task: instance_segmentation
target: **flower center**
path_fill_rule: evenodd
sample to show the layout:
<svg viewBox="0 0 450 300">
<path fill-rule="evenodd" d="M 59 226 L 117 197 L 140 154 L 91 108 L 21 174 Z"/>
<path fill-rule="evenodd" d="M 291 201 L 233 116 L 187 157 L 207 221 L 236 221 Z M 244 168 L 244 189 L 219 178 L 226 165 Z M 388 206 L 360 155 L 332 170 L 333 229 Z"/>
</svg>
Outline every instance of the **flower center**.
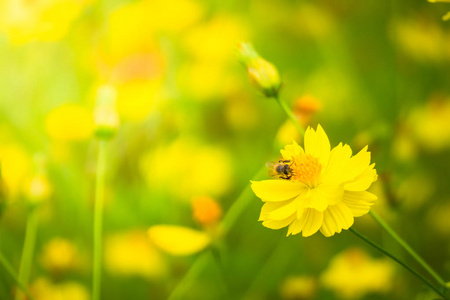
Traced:
<svg viewBox="0 0 450 300">
<path fill-rule="evenodd" d="M 291 180 L 299 181 L 307 185 L 311 188 L 316 187 L 319 183 L 320 175 L 322 168 L 322 166 L 317 158 L 307 154 L 295 157 L 291 167 L 293 175 Z"/>
</svg>

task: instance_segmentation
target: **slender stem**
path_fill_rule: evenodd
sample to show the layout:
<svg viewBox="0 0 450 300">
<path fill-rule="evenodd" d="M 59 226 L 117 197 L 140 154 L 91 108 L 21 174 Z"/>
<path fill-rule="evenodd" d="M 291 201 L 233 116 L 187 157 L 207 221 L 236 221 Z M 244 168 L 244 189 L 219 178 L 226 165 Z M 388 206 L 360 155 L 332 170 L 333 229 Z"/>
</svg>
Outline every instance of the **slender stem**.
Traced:
<svg viewBox="0 0 450 300">
<path fill-rule="evenodd" d="M 17 285 L 29 299 L 33 300 L 33 298 L 26 287 L 21 283 L 12 266 L 11 265 L 1 252 L 0 253 L 0 263 Z"/>
<path fill-rule="evenodd" d="M 280 106 L 287 116 L 292 122 L 295 126 L 299 133 L 304 137 L 305 131 L 301 126 L 297 119 L 294 115 L 291 110 L 283 100 L 278 96 L 276 97 L 274 97 L 274 98 Z"/>
<path fill-rule="evenodd" d="M 210 259 L 210 252 L 204 252 L 199 256 L 186 274 L 176 286 L 168 298 L 170 300 L 182 299 L 186 292 L 192 284 L 196 279 L 203 269 L 208 263 Z"/>
<path fill-rule="evenodd" d="M 438 282 L 441 286 L 445 286 L 445 282 L 427 263 L 420 257 L 418 253 L 409 246 L 385 221 L 372 210 L 371 209 L 370 214 L 374 219 L 382 227 L 388 232 L 390 236 L 396 240 L 418 263 Z"/>
<path fill-rule="evenodd" d="M 35 245 L 36 239 L 38 220 L 38 212 L 35 207 L 30 213 L 27 221 L 25 237 L 24 245 L 23 247 L 19 271 L 18 278 L 22 286 L 27 286 L 29 281 Z M 16 293 L 15 299 L 17 300 L 21 299 L 20 293 Z"/>
<path fill-rule="evenodd" d="M 409 271 L 414 275 L 421 280 L 433 290 L 442 297 L 447 300 L 449 300 L 443 292 L 438 288 L 434 286 L 431 282 L 416 271 L 389 252 L 385 249 L 368 238 L 364 235 L 359 232 L 355 229 L 351 227 L 349 230 L 350 231 L 358 237 L 369 244 L 383 253 L 395 261 Z"/>
<path fill-rule="evenodd" d="M 100 300 L 101 280 L 102 252 L 102 233 L 103 211 L 103 207 L 105 184 L 105 173 L 106 151 L 106 141 L 100 139 L 99 144 L 99 151 L 97 165 L 97 167 L 95 197 L 94 212 L 93 257 L 93 277 L 92 300 Z"/>
</svg>

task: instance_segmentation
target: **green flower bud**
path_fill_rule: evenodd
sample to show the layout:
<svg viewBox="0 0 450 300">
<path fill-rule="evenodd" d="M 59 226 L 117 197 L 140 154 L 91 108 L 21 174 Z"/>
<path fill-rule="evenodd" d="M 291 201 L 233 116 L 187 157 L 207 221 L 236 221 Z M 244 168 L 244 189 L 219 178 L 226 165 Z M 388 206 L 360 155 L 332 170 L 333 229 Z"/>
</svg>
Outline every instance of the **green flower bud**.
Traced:
<svg viewBox="0 0 450 300">
<path fill-rule="evenodd" d="M 277 97 L 281 86 L 281 80 L 278 71 L 274 65 L 261 57 L 259 55 L 254 49 L 251 44 L 245 43 L 241 43 L 239 46 L 240 56 L 242 62 L 247 69 L 250 78 L 253 84 L 267 97 Z"/>
<path fill-rule="evenodd" d="M 97 94 L 97 98 L 96 105 L 94 109 L 95 134 L 97 138 L 106 140 L 110 139 L 116 135 L 119 125 L 119 117 L 116 108 L 116 103 L 117 93 L 114 87 L 109 85 L 103 85 L 98 89 Z"/>
</svg>

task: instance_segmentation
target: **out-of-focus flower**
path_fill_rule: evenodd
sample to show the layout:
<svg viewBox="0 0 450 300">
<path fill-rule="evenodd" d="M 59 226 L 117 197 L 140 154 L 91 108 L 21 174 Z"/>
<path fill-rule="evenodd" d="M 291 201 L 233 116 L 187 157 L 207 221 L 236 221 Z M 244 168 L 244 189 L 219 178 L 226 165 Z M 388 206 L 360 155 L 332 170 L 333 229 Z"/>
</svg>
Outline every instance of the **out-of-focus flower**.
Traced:
<svg viewBox="0 0 450 300">
<path fill-rule="evenodd" d="M 151 244 L 145 230 L 133 230 L 126 232 L 113 234 L 107 237 L 105 245 L 105 265 L 108 271 L 112 274 L 124 276 L 141 276 L 145 278 L 154 278 L 159 277 L 165 274 L 167 267 L 165 262 L 159 253 Z"/>
<path fill-rule="evenodd" d="M 450 146 L 450 101 L 439 98 L 433 98 L 422 107 L 419 107 L 412 112 L 409 119 L 409 124 L 412 129 L 412 134 L 424 148 L 430 151 L 438 151 Z"/>
<path fill-rule="evenodd" d="M 141 169 L 149 184 L 154 188 L 164 189 L 165 192 L 171 193 L 179 198 L 188 200 L 197 195 L 210 195 L 214 197 L 220 196 L 227 191 L 231 183 L 231 159 L 228 153 L 220 147 L 203 145 L 191 139 L 179 139 L 167 146 L 162 146 L 156 149 L 143 158 L 141 165 Z M 210 169 L 213 165 L 214 170 Z"/>
<path fill-rule="evenodd" d="M 246 28 L 238 18 L 227 15 L 221 15 L 213 18 L 209 21 L 200 24 L 188 32 L 182 41 L 187 54 L 191 57 L 190 61 L 182 66 L 178 73 L 177 80 L 180 87 L 194 99 L 200 101 L 207 101 L 215 99 L 221 99 L 225 96 L 232 95 L 240 90 L 241 85 L 236 76 L 231 75 L 234 70 L 232 61 L 235 50 L 236 44 L 247 37 Z"/>
<path fill-rule="evenodd" d="M 243 63 L 247 69 L 249 76 L 253 84 L 267 97 L 277 97 L 279 90 L 281 87 L 281 80 L 278 71 L 274 65 L 261 57 L 259 55 L 254 49 L 252 45 L 247 43 L 239 43 L 239 50 L 241 57 Z"/>
<path fill-rule="evenodd" d="M 91 114 L 87 108 L 77 104 L 67 103 L 52 110 L 48 115 L 45 122 L 45 125 L 47 133 L 52 139 L 59 141 L 77 141 L 86 139 L 92 136 L 94 128 L 94 126 Z"/>
<path fill-rule="evenodd" d="M 44 201 L 49 199 L 52 192 L 52 186 L 47 177 L 46 164 L 46 158 L 41 154 L 36 154 L 34 157 L 35 167 L 35 171 L 33 176 L 28 179 L 28 181 L 25 181 L 24 188 L 24 193 L 29 203 L 33 205 L 37 205 Z"/>
<path fill-rule="evenodd" d="M 436 186 L 434 182 L 433 177 L 426 173 L 422 172 L 418 174 L 412 174 L 404 179 L 403 179 L 396 192 L 396 196 L 403 205 L 405 210 L 412 210 L 420 208 L 423 204 L 427 203 L 433 194 Z"/>
<path fill-rule="evenodd" d="M 328 268 L 321 276 L 321 281 L 324 286 L 335 291 L 341 298 L 350 299 L 357 299 L 362 297 L 368 293 L 384 293 L 389 291 L 392 287 L 392 281 L 394 273 L 394 268 L 391 262 L 385 259 L 372 259 L 363 251 L 357 248 L 353 248 L 342 252 L 332 259 Z"/>
<path fill-rule="evenodd" d="M 296 116 L 303 127 L 307 127 L 310 123 L 314 115 L 318 112 L 322 110 L 323 106 L 321 102 L 315 97 L 307 94 L 301 97 L 294 102 L 293 108 L 293 112 L 295 116 Z"/>
<path fill-rule="evenodd" d="M 10 197 L 13 199 L 23 191 L 22 188 L 26 178 L 30 176 L 31 166 L 31 159 L 30 157 L 21 146 L 13 143 L 6 143 L 0 146 L 0 162 L 2 170 L 2 180 L 8 191 L 8 198 Z"/>
<path fill-rule="evenodd" d="M 113 58 L 120 59 L 125 57 L 138 51 L 147 51 L 155 47 L 155 39 L 159 33 L 175 33 L 183 30 L 194 24 L 200 19 L 203 14 L 203 9 L 197 1 L 189 0 L 181 0 L 159 1 L 143 0 L 128 4 L 113 12 L 110 17 L 109 24 L 109 50 Z"/>
<path fill-rule="evenodd" d="M 255 128 L 257 126 L 261 116 L 259 112 L 251 101 L 244 96 L 239 94 L 240 95 L 235 95 L 227 99 L 224 113 L 227 121 L 230 126 L 237 130 L 241 131 L 247 129 Z"/>
<path fill-rule="evenodd" d="M 0 1 L 0 30 L 6 33 L 12 42 L 17 43 L 25 43 L 34 40 L 57 40 L 62 38 L 68 31 L 73 20 L 77 18 L 89 0 L 37 0 L 33 1 L 21 0 Z"/>
<path fill-rule="evenodd" d="M 444 61 L 448 61 L 450 57 L 449 54 L 449 49 L 450 45 L 447 40 L 447 36 L 439 23 L 431 20 L 428 21 L 415 18 L 408 20 L 407 19 L 397 20 L 392 27 L 392 36 L 395 42 L 398 44 L 399 48 L 412 58 L 421 62 L 434 62 L 438 63 Z"/>
<path fill-rule="evenodd" d="M 217 224 L 220 219 L 222 215 L 222 210 L 218 202 L 213 199 L 209 197 L 197 197 L 192 199 L 192 203 L 193 217 L 199 224 L 206 227 L 211 226 Z"/>
<path fill-rule="evenodd" d="M 281 299 L 298 300 L 306 300 L 313 299 L 317 291 L 317 283 L 315 277 L 305 276 L 290 276 L 284 280 L 281 286 L 280 291 Z"/>
<path fill-rule="evenodd" d="M 117 93 L 114 87 L 110 85 L 104 85 L 98 88 L 97 95 L 96 105 L 94 109 L 94 113 L 95 133 L 98 138 L 103 139 L 109 139 L 113 137 L 116 133 L 118 129 L 119 125 L 119 117 L 116 108 L 116 103 Z"/>
<path fill-rule="evenodd" d="M 446 202 L 436 205 L 430 209 L 427 215 L 427 222 L 436 230 L 441 234 L 447 236 L 450 234 L 450 217 L 449 219 L 450 211 L 450 201 L 446 201 Z"/>
<path fill-rule="evenodd" d="M 49 279 L 41 277 L 35 280 L 30 287 L 30 291 L 34 299 L 39 300 L 88 300 L 90 299 L 88 290 L 82 285 L 78 283 L 73 281 L 69 281 L 62 283 L 52 283 Z"/>
<path fill-rule="evenodd" d="M 293 123 L 291 120 L 286 120 L 280 127 L 277 132 L 276 135 L 275 139 L 276 143 L 276 146 L 281 147 L 282 147 L 287 144 L 292 143 L 292 141 L 301 141 L 302 137 L 297 128 Z"/>
<path fill-rule="evenodd" d="M 211 242 L 209 235 L 204 232 L 181 226 L 169 225 L 156 225 L 149 228 L 148 233 L 151 242 L 162 250 L 173 255 L 181 256 L 194 254 L 206 248 Z"/>
<path fill-rule="evenodd" d="M 40 259 L 42 264 L 44 268 L 54 273 L 59 273 L 68 271 L 78 267 L 79 263 L 79 255 L 77 247 L 70 241 L 62 238 L 54 238 L 47 242 L 44 246 Z"/>
<path fill-rule="evenodd" d="M 311 128 L 307 129 L 304 140 L 305 150 L 296 143 L 287 146 L 281 152 L 283 158 L 278 165 L 274 165 L 272 170 L 280 179 L 253 181 L 251 185 L 254 192 L 262 201 L 266 202 L 261 210 L 260 219 L 267 228 L 278 229 L 289 226 L 287 235 L 300 233 L 304 236 L 311 236 L 320 229 L 321 233 L 328 237 L 347 229 L 353 225 L 354 219 L 367 213 L 377 197 L 365 190 L 377 179 L 377 175 L 374 164 L 370 164 L 370 154 L 365 146 L 358 154 L 352 156 L 352 151 L 350 147 L 341 143 L 330 151 L 330 144 L 326 134 L 319 124 L 316 132 Z"/>
</svg>

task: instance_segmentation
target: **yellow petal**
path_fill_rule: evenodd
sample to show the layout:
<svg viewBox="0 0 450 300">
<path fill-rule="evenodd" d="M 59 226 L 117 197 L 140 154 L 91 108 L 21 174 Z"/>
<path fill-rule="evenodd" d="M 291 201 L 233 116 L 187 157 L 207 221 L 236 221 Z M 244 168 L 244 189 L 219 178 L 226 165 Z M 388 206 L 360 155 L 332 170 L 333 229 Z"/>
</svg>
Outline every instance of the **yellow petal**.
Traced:
<svg viewBox="0 0 450 300">
<path fill-rule="evenodd" d="M 293 234 L 297 234 L 302 231 L 302 236 L 306 237 L 312 235 L 317 232 L 320 228 L 322 224 L 323 220 L 323 213 L 310 208 L 306 208 L 301 218 L 299 220 L 298 218 L 293 221 L 289 227 L 287 235 Z"/>
<path fill-rule="evenodd" d="M 377 197 L 373 194 L 366 191 L 356 191 L 358 192 L 350 191 L 345 191 L 343 197 L 343 202 L 351 211 L 354 217 L 359 217 L 368 213 L 370 209 Z"/>
<path fill-rule="evenodd" d="M 319 124 L 316 131 L 309 127 L 308 128 L 305 134 L 304 142 L 305 146 L 305 153 L 317 157 L 322 165 L 326 165 L 328 161 L 330 154 L 330 143 L 328 138 L 322 127 Z"/>
<path fill-rule="evenodd" d="M 373 164 L 365 168 L 365 170 L 349 183 L 345 184 L 344 188 L 345 190 L 356 191 L 363 191 L 369 188 L 371 184 L 377 180 L 377 174 L 375 169 L 374 168 L 375 164 Z"/>
<path fill-rule="evenodd" d="M 174 255 L 190 255 L 199 252 L 209 245 L 211 241 L 209 236 L 206 233 L 181 226 L 169 225 L 158 225 L 148 228 L 148 234 L 150 239 L 156 246 L 162 250 Z"/>
<path fill-rule="evenodd" d="M 298 197 L 290 201 L 289 201 L 284 205 L 268 213 L 267 218 L 267 219 L 282 220 L 287 218 L 292 215 L 296 213 L 300 203 L 300 199 Z"/>
<path fill-rule="evenodd" d="M 327 210 L 324 211 L 323 222 L 322 226 L 319 230 L 327 237 L 334 235 L 336 232 L 339 233 L 344 229 L 349 229 L 353 224 L 354 218 L 350 209 L 342 202 L 332 206 L 329 206 Z"/>
<path fill-rule="evenodd" d="M 291 160 L 292 158 L 293 157 L 298 156 L 304 153 L 304 151 L 302 147 L 298 145 L 294 140 L 293 143 L 293 144 L 285 146 L 285 149 L 283 149 L 279 152 L 282 154 L 283 158 L 287 160 Z"/>
<path fill-rule="evenodd" d="M 307 200 L 307 204 L 306 207 L 308 208 L 312 208 L 319 211 L 323 212 L 328 206 L 328 201 L 325 194 L 321 192 L 318 188 L 316 188 L 310 190 L 309 196 Z"/>
<path fill-rule="evenodd" d="M 263 201 L 273 202 L 280 201 L 288 200 L 293 198 L 297 196 L 303 192 L 307 188 L 304 184 L 297 182 L 293 182 L 285 180 L 265 180 L 261 181 L 251 181 L 251 187 L 254 193 Z"/>
<path fill-rule="evenodd" d="M 348 172 L 348 166 L 352 153 L 351 149 L 348 145 L 344 145 L 343 146 L 341 142 L 338 146 L 334 147 L 330 154 L 329 160 L 327 165 L 322 173 L 322 182 L 337 184 L 341 183 L 353 178 Z"/>
<path fill-rule="evenodd" d="M 266 220 L 261 224 L 264 226 L 271 229 L 279 229 L 287 226 L 293 222 L 296 218 L 296 216 L 294 213 L 293 215 L 283 220 Z"/>
</svg>

